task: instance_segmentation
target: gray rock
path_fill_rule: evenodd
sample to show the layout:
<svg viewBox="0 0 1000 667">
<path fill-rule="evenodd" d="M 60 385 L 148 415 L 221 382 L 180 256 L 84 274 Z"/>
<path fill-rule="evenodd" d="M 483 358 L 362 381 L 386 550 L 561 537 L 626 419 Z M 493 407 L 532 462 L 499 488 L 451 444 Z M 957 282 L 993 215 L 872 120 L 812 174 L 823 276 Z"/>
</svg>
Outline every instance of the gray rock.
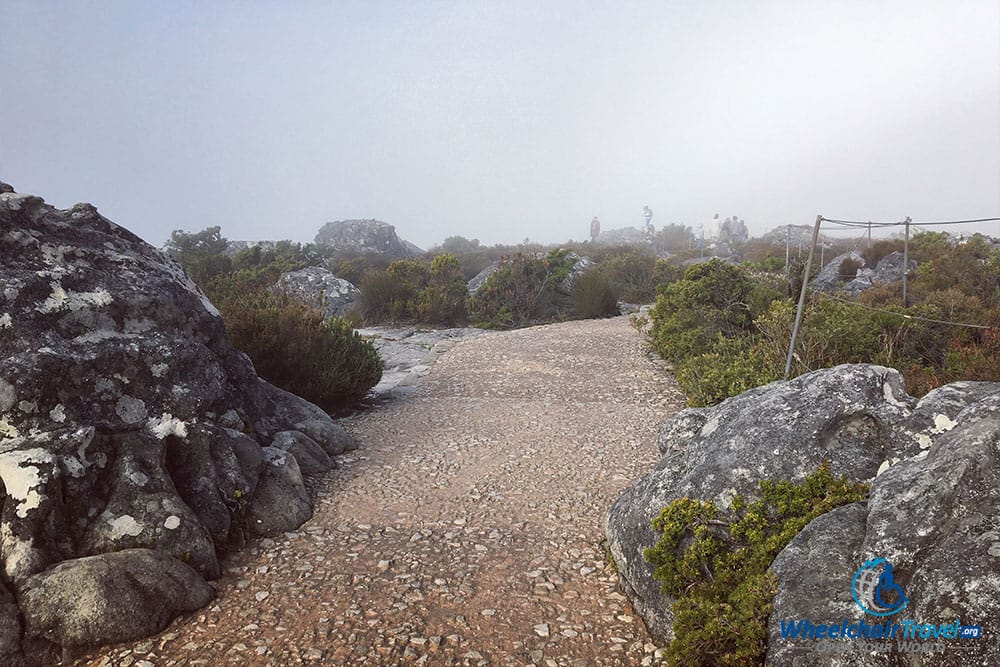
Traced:
<svg viewBox="0 0 1000 667">
<path fill-rule="evenodd" d="M 781 665 L 862 665 L 859 656 L 852 656 L 845 662 L 831 662 L 829 655 L 816 653 L 816 640 L 780 639 L 780 621 L 811 619 L 818 623 L 847 618 L 853 622 L 859 620 L 860 612 L 853 599 L 850 585 L 853 574 L 863 560 L 861 554 L 867 511 L 865 503 L 854 503 L 836 509 L 815 519 L 799 533 L 772 563 L 771 570 L 779 579 L 779 590 L 774 600 L 769 633 L 769 647 L 766 664 Z"/>
<path fill-rule="evenodd" d="M 501 261 L 494 261 L 466 283 L 470 295 L 475 294 L 486 281 L 492 275 L 501 267 Z"/>
<path fill-rule="evenodd" d="M 904 393 L 902 376 L 894 369 L 865 365 L 846 365 L 811 373 L 790 381 L 761 386 L 709 408 L 684 410 L 664 426 L 657 444 L 664 455 L 655 469 L 624 492 L 610 509 L 605 525 L 610 547 L 625 587 L 655 639 L 663 642 L 672 638 L 671 600 L 660 594 L 659 583 L 652 579 L 652 567 L 643 559 L 643 551 L 657 541 L 650 524 L 661 509 L 677 498 L 690 497 L 713 501 L 726 509 L 734 495 L 755 496 L 761 479 L 801 480 L 829 459 L 832 472 L 859 481 L 873 478 L 885 460 L 919 453 L 919 445 L 911 441 L 904 452 L 892 452 L 886 435 L 893 425 L 908 415 L 915 400 Z"/>
<path fill-rule="evenodd" d="M 860 269 L 856 278 L 842 288 L 855 295 L 874 286 L 896 283 L 903 279 L 903 253 L 895 251 L 880 260 L 873 269 L 869 268 Z M 914 270 L 918 265 L 915 260 L 909 260 L 910 271 Z"/>
<path fill-rule="evenodd" d="M 0 579 L 0 664 L 18 667 L 24 663 L 20 644 L 21 640 L 21 630 L 20 611 L 13 593 L 7 587 Z"/>
<path fill-rule="evenodd" d="M 417 385 L 420 377 L 426 374 L 437 358 L 462 340 L 483 334 L 485 330 L 473 328 L 423 329 L 414 327 L 370 327 L 358 330 L 359 334 L 372 341 L 384 363 L 384 368 L 381 380 L 370 392 L 382 399 L 405 395 Z"/>
<path fill-rule="evenodd" d="M 270 446 L 290 453 L 294 456 L 303 474 L 310 474 L 328 471 L 334 466 L 331 459 L 315 441 L 299 431 L 284 431 L 276 434 Z"/>
<path fill-rule="evenodd" d="M 287 452 L 270 447 L 263 448 L 265 465 L 258 484 L 257 490 L 250 502 L 248 516 L 248 524 L 252 533 L 261 536 L 273 535 L 283 532 L 292 531 L 310 518 L 312 514 L 312 508 L 296 458 Z"/>
<path fill-rule="evenodd" d="M 327 269 L 319 267 L 307 267 L 307 268 L 282 274 L 275 286 L 276 290 L 283 291 L 299 301 L 322 311 L 326 317 L 340 317 L 347 313 L 354 305 L 360 295 L 358 288 L 346 280 L 337 277 Z"/>
<path fill-rule="evenodd" d="M 357 440 L 341 426 L 333 421 L 321 408 L 291 393 L 260 380 L 264 393 L 270 401 L 274 416 L 272 422 L 285 426 L 274 430 L 274 433 L 286 430 L 293 430 L 302 432 L 314 441 L 330 456 L 341 454 L 347 451 L 357 449 L 358 445 Z"/>
<path fill-rule="evenodd" d="M 596 242 L 605 245 L 633 245 L 650 246 L 646 232 L 637 228 L 632 226 L 602 231 L 599 235 Z"/>
<path fill-rule="evenodd" d="M 288 530 L 292 517 L 304 517 L 302 486 L 273 484 L 273 466 L 265 466 L 261 444 L 270 444 L 275 433 L 298 429 L 334 454 L 355 443 L 323 410 L 297 397 L 262 386 L 248 357 L 230 344 L 218 312 L 173 259 L 106 219 L 87 203 L 58 211 L 38 197 L 6 191 L 0 193 L 0 419 L 0 561 L 4 580 L 21 602 L 27 580 L 63 561 L 140 546 L 185 559 L 203 577 L 219 576 L 218 556 L 262 529 L 248 530 L 248 508 L 262 481 L 266 481 L 267 505 L 280 506 L 284 499 L 292 507 L 275 530 Z M 0 629 L 0 655 L 17 652 Z M 149 626 L 143 618 L 131 618 L 136 628 Z"/>
<path fill-rule="evenodd" d="M 322 226 L 315 238 L 315 243 L 319 245 L 328 245 L 335 249 L 338 255 L 347 256 L 370 255 L 395 259 L 410 257 L 422 254 L 421 250 L 412 244 L 402 241 L 396 234 L 395 227 L 387 223 L 373 219 L 331 221 Z"/>
<path fill-rule="evenodd" d="M 812 286 L 817 289 L 824 290 L 833 290 L 847 281 L 842 266 L 846 261 L 851 260 L 863 268 L 865 265 L 865 259 L 858 253 L 853 251 L 839 255 L 825 265 L 811 282 Z"/>
<path fill-rule="evenodd" d="M 29 578 L 21 589 L 21 601 L 26 633 L 65 647 L 75 647 L 132 640 L 159 632 L 178 614 L 192 611 L 208 603 L 214 596 L 214 591 L 194 570 L 175 558 L 147 549 L 128 549 L 123 551 L 70 560 Z"/>
<path fill-rule="evenodd" d="M 680 496 L 712 500 L 725 510 L 734 492 L 751 496 L 761 479 L 799 480 L 827 458 L 834 473 L 871 484 L 870 500 L 837 509 L 814 520 L 780 553 L 771 566 L 780 587 L 769 622 L 768 665 L 917 665 L 899 653 L 871 652 L 852 642 L 829 643 L 821 653 L 815 640 L 781 638 L 781 622 L 809 619 L 816 623 L 881 622 L 880 618 L 866 615 L 854 602 L 851 591 L 855 573 L 868 561 L 883 557 L 893 564 L 894 577 L 910 600 L 900 620 L 942 624 L 961 619 L 964 624 L 994 627 L 1000 622 L 1000 521 L 995 510 L 1000 500 L 1000 467 L 996 443 L 1000 441 L 1000 383 L 959 382 L 933 391 L 918 402 L 903 393 L 899 373 L 875 366 L 841 366 L 755 389 L 710 409 L 682 411 L 662 428 L 658 445 L 664 454 L 656 469 L 625 492 L 610 510 L 606 526 L 611 548 L 627 591 L 654 636 L 663 642 L 672 639 L 670 601 L 661 595 L 641 552 L 656 541 L 649 525 L 653 513 Z M 963 649 L 934 654 L 934 665 L 998 664 L 1000 645 L 966 640 Z"/>
</svg>

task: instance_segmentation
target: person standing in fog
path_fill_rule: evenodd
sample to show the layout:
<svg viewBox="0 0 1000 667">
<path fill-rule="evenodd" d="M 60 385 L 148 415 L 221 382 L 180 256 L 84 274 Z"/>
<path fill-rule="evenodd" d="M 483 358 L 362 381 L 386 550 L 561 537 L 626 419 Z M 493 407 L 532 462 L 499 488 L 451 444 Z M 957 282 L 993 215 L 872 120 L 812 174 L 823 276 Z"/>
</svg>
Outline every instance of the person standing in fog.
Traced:
<svg viewBox="0 0 1000 667">
<path fill-rule="evenodd" d="M 591 222 L 590 229 L 590 233 L 592 242 L 596 242 L 600 234 L 600 223 L 598 217 L 594 216 Z"/>
</svg>

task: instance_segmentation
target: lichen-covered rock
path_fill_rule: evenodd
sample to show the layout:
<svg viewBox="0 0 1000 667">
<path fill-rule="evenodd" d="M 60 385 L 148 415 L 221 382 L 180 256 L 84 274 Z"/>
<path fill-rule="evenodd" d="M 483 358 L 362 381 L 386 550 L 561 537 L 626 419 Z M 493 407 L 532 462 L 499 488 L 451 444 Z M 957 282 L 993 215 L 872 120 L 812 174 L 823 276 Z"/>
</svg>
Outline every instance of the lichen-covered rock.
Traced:
<svg viewBox="0 0 1000 667">
<path fill-rule="evenodd" d="M 862 255 L 854 251 L 837 256 L 822 267 L 817 275 L 811 282 L 812 286 L 817 289 L 824 290 L 831 290 L 836 288 L 846 282 L 846 278 L 842 265 L 849 260 L 859 267 L 864 267 L 866 263 Z"/>
<path fill-rule="evenodd" d="M 264 465 L 257 490 L 250 502 L 248 516 L 249 528 L 256 535 L 265 536 L 293 530 L 310 518 L 312 513 L 311 503 L 304 487 L 300 469 L 294 456 L 288 452 L 271 447 L 264 447 Z"/>
<path fill-rule="evenodd" d="M 284 431 L 275 435 L 270 447 L 292 453 L 296 460 L 302 473 L 307 474 L 325 472 L 333 467 L 333 462 L 330 458 L 316 442 L 303 433 L 296 431 Z"/>
<path fill-rule="evenodd" d="M 42 637 L 64 647 L 77 647 L 137 639 L 160 631 L 178 614 L 196 610 L 214 598 L 214 590 L 192 569 L 177 559 L 149 549 L 128 549 L 123 551 L 70 560 L 29 578 L 21 588 L 21 605 L 27 635 Z"/>
<path fill-rule="evenodd" d="M 337 277 L 327 269 L 320 267 L 308 267 L 303 269 L 282 274 L 276 284 L 275 289 L 283 291 L 299 301 L 322 311 L 326 317 L 340 317 L 347 313 L 354 305 L 360 295 L 360 290 L 348 281 Z"/>
<path fill-rule="evenodd" d="M 754 497 L 761 479 L 800 481 L 827 459 L 834 474 L 871 484 L 870 501 L 839 508 L 812 521 L 771 564 L 780 584 L 770 624 L 768 664 L 898 665 L 897 657 L 816 654 L 816 643 L 781 639 L 780 621 L 808 618 L 820 623 L 861 620 L 863 613 L 852 601 L 852 575 L 867 560 L 886 557 L 893 565 L 896 578 L 912 601 L 906 618 L 926 623 L 965 622 L 993 627 L 1000 623 L 1000 522 L 996 510 L 1000 497 L 1000 383 L 957 383 L 937 389 L 918 401 L 905 394 L 899 372 L 875 366 L 855 365 L 823 370 L 751 390 L 711 408 L 684 410 L 663 426 L 658 444 L 663 457 L 654 470 L 627 490 L 613 505 L 605 522 L 610 546 L 626 590 L 655 638 L 663 642 L 673 638 L 671 600 L 662 595 L 642 552 L 657 540 L 650 526 L 653 517 L 674 499 L 687 497 L 713 501 L 725 510 L 735 494 Z M 933 664 L 997 664 L 1000 658 L 998 645 L 981 642 Z M 954 567 L 957 554 L 968 566 Z"/>
<path fill-rule="evenodd" d="M 315 244 L 331 246 L 338 255 L 345 256 L 371 255 L 394 259 L 416 256 L 422 254 L 422 250 L 410 243 L 404 241 L 399 238 L 393 225 L 372 218 L 329 222 L 322 226 L 315 238 Z"/>
<path fill-rule="evenodd" d="M 261 450 L 280 432 L 294 430 L 305 433 L 329 453 L 339 453 L 354 441 L 317 406 L 261 383 L 246 355 L 231 346 L 218 312 L 174 260 L 103 217 L 89 204 L 58 211 L 35 196 L 18 194 L 0 187 L 0 332 L 0 564 L 5 579 L 21 601 L 26 581 L 63 561 L 141 546 L 186 561 L 203 577 L 219 576 L 218 554 L 267 529 L 248 525 L 248 511 L 258 487 L 273 476 Z M 283 492 L 295 507 L 308 502 L 300 476 L 288 475 L 282 486 L 268 485 L 269 502 L 278 505 Z M 280 523 L 282 531 L 290 528 L 290 518 L 309 516 L 299 508 Z"/>
<path fill-rule="evenodd" d="M 844 290 L 856 295 L 865 290 L 875 286 L 889 284 L 902 281 L 904 273 L 904 256 L 902 252 L 895 251 L 879 260 L 874 268 L 866 267 L 858 270 L 856 277 L 844 286 Z M 917 261 L 910 259 L 908 265 L 911 271 L 917 267 Z"/>
<path fill-rule="evenodd" d="M 261 386 L 273 409 L 274 421 L 284 424 L 285 428 L 277 430 L 295 430 L 303 433 L 314 441 L 330 456 L 341 454 L 347 451 L 357 449 L 358 445 L 357 440 L 342 427 L 331 420 L 323 410 L 311 403 L 293 394 L 261 380 Z"/>
</svg>

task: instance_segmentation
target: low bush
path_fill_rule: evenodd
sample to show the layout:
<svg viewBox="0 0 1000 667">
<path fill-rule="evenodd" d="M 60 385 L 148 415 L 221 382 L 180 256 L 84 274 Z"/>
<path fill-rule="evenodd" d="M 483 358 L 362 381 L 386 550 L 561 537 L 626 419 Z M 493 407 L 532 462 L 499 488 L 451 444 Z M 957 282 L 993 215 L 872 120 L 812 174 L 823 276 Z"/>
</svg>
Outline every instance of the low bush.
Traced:
<svg viewBox="0 0 1000 667">
<path fill-rule="evenodd" d="M 469 309 L 475 325 L 485 328 L 504 329 L 521 327 L 536 323 L 556 321 L 567 317 L 556 289 L 569 277 L 577 258 L 564 249 L 552 250 L 543 258 L 522 254 L 517 254 L 503 259 L 500 266 L 477 291 L 470 300 Z"/>
<path fill-rule="evenodd" d="M 574 313 L 577 318 L 586 319 L 611 317 L 619 314 L 617 295 L 610 282 L 601 271 L 590 269 L 578 277 L 573 283 L 572 291 L 574 306 Z"/>
<path fill-rule="evenodd" d="M 281 294 L 258 291 L 232 297 L 217 304 L 221 312 L 230 338 L 237 347 L 247 353 L 262 378 L 329 411 L 359 401 L 381 378 L 383 363 L 373 345 L 359 336 L 348 323 L 339 318 L 324 319 L 322 314 Z"/>
<path fill-rule="evenodd" d="M 652 521 L 653 531 L 659 535 L 658 543 L 644 552 L 645 559 L 655 567 L 654 578 L 660 582 L 662 593 L 674 599 L 674 639 L 667 649 L 668 664 L 746 666 L 763 664 L 767 643 L 767 623 L 777 589 L 775 577 L 767 570 L 776 556 L 811 520 L 841 505 L 865 500 L 869 487 L 832 476 L 827 462 L 800 483 L 761 481 L 759 499 L 752 502 L 736 495 L 729 512 L 724 512 L 712 502 L 686 498 L 673 501 Z"/>
</svg>

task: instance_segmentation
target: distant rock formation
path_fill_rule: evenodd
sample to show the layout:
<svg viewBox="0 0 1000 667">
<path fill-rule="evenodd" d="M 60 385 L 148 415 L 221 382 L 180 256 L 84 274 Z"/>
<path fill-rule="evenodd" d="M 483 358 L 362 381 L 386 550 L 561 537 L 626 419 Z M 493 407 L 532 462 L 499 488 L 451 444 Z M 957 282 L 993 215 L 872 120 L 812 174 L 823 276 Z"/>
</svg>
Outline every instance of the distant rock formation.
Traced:
<svg viewBox="0 0 1000 667">
<path fill-rule="evenodd" d="M 801 244 L 807 251 L 812 241 L 813 226 L 809 225 L 782 225 L 773 229 L 762 236 L 760 240 L 774 244 L 786 244 L 786 239 L 790 238 L 790 243 L 797 248 Z M 828 244 L 835 242 L 837 240 L 826 236 L 821 233 L 818 241 Z"/>
<path fill-rule="evenodd" d="M 854 573 L 869 559 L 887 558 L 895 568 L 895 579 L 910 600 L 904 618 L 924 623 L 961 622 L 987 629 L 1000 625 L 1000 580 L 995 563 L 1000 551 L 1000 529 L 996 509 L 1000 500 L 1000 463 L 995 445 L 1000 437 L 1000 383 L 958 382 L 939 388 L 918 401 L 904 392 L 902 375 L 892 369 L 868 365 L 845 365 L 753 389 L 711 408 L 683 410 L 662 427 L 657 444 L 663 457 L 654 470 L 627 489 L 611 508 L 605 522 L 610 548 L 628 595 L 658 643 L 673 639 L 671 600 L 663 595 L 642 552 L 658 540 L 650 523 L 663 507 L 681 497 L 714 501 L 725 513 L 734 494 L 756 497 L 760 480 L 801 480 L 828 460 L 833 474 L 872 484 L 869 502 L 845 506 L 816 518 L 782 551 L 772 565 L 779 589 L 769 623 L 767 664 L 815 664 L 816 641 L 782 639 L 779 624 L 786 619 L 812 619 L 818 623 L 839 621 L 879 623 L 879 618 L 866 617 L 851 598 Z M 1000 664 L 1000 644 L 980 640 L 962 642 L 963 650 L 941 664 Z M 845 665 L 884 665 L 886 656 L 866 651 L 851 653 Z M 956 557 L 970 566 L 956 566 Z"/>
<path fill-rule="evenodd" d="M 470 295 L 475 294 L 478 290 L 486 281 L 489 277 L 499 269 L 501 265 L 501 261 L 494 261 L 477 274 L 472 279 L 468 281 L 467 286 Z"/>
<path fill-rule="evenodd" d="M 635 227 L 630 226 L 616 229 L 611 229 L 601 232 L 596 241 L 597 243 L 605 245 L 649 245 L 649 241 L 646 232 Z"/>
<path fill-rule="evenodd" d="M 277 247 L 278 242 L 270 240 L 258 241 L 249 241 L 229 240 L 223 253 L 228 257 L 233 257 L 241 252 L 255 248 L 259 248 L 263 251 L 273 250 Z"/>
<path fill-rule="evenodd" d="M 308 267 L 303 269 L 282 274 L 274 288 L 284 291 L 303 303 L 317 308 L 323 311 L 326 317 L 340 317 L 353 307 L 360 295 L 360 290 L 348 281 L 337 277 L 327 269 L 319 267 Z"/>
<path fill-rule="evenodd" d="M 866 263 L 862 255 L 853 251 L 837 256 L 823 267 L 810 284 L 816 289 L 827 291 L 836 289 L 841 285 L 854 279 L 854 275 L 848 276 L 845 272 L 844 263 L 853 263 L 856 268 L 864 267 Z"/>
<path fill-rule="evenodd" d="M 844 286 L 844 290 L 856 295 L 874 286 L 890 284 L 902 281 L 904 273 L 903 264 L 903 252 L 895 251 L 879 260 L 874 269 L 865 267 L 858 270 L 856 277 Z M 912 258 L 909 262 L 909 270 L 913 271 L 919 264 Z"/>
<path fill-rule="evenodd" d="M 315 238 L 315 243 L 333 247 L 339 255 L 349 256 L 372 255 L 394 259 L 406 258 L 423 254 L 423 250 L 411 243 L 402 240 L 396 235 L 395 227 L 387 223 L 372 219 L 332 221 L 322 226 Z"/>
<path fill-rule="evenodd" d="M 329 456 L 355 446 L 351 437 L 316 406 L 259 380 L 247 356 L 230 344 L 218 312 L 173 259 L 103 217 L 88 203 L 57 211 L 38 197 L 0 189 L 0 457 L 0 664 L 15 664 L 51 643 L 71 647 L 136 638 L 161 629 L 173 615 L 204 605 L 213 593 L 203 580 L 220 576 L 219 555 L 251 537 L 293 530 L 311 515 L 311 506 L 290 439 Z"/>
</svg>

